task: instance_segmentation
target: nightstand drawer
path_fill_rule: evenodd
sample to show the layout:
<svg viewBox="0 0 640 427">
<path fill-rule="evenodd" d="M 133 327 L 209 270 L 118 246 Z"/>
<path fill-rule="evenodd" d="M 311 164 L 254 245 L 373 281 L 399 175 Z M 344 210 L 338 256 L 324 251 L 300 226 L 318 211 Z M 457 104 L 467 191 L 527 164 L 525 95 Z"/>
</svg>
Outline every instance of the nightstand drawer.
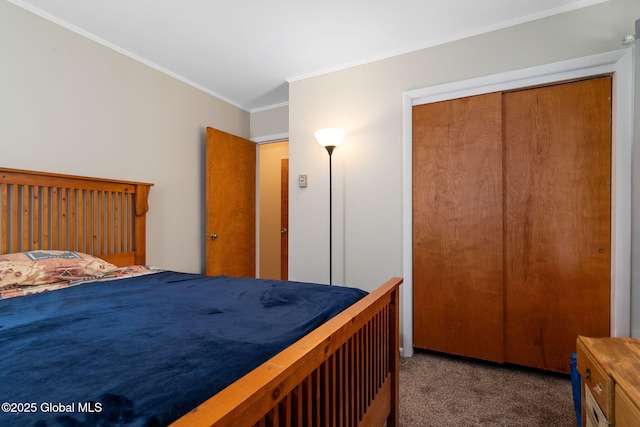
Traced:
<svg viewBox="0 0 640 427">
<path fill-rule="evenodd" d="M 602 364 L 597 362 L 591 353 L 582 346 L 580 341 L 578 341 L 577 354 L 577 362 L 578 370 L 582 378 L 586 393 L 587 388 L 609 422 L 615 424 L 613 403 L 614 382 L 610 375 L 603 369 Z"/>
</svg>

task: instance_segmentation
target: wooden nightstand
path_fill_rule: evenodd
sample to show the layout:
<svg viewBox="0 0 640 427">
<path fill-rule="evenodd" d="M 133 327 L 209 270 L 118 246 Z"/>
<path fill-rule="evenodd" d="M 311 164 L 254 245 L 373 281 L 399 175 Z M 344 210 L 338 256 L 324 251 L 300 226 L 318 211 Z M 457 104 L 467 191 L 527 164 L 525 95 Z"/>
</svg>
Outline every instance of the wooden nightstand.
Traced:
<svg viewBox="0 0 640 427">
<path fill-rule="evenodd" d="M 632 338 L 590 338 L 579 336 L 577 340 L 577 368 L 581 376 L 582 420 L 584 427 L 629 426 L 640 426 L 640 341 Z"/>
</svg>

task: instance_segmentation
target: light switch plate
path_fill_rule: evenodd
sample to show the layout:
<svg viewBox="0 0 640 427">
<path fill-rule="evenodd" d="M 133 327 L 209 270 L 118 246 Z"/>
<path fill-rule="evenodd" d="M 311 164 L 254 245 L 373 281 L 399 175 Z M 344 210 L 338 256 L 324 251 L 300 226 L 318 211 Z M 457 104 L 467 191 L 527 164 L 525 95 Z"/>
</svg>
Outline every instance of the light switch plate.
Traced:
<svg viewBox="0 0 640 427">
<path fill-rule="evenodd" d="M 307 175 L 305 174 L 300 174 L 298 178 L 298 184 L 300 188 L 304 188 L 307 187 Z"/>
</svg>

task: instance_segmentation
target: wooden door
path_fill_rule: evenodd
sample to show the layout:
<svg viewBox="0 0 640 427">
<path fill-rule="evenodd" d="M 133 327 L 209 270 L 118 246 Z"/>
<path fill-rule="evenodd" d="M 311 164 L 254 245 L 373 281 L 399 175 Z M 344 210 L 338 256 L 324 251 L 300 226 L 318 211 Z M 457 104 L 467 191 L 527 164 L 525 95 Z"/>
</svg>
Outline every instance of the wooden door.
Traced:
<svg viewBox="0 0 640 427">
<path fill-rule="evenodd" d="M 224 275 L 240 277 L 255 277 L 256 267 L 255 237 L 256 231 L 256 145 L 251 141 L 211 128 L 207 128 L 206 167 L 206 234 L 206 275 Z"/>
<path fill-rule="evenodd" d="M 288 223 L 289 177 L 288 173 L 289 169 L 289 159 L 282 159 L 281 162 L 281 239 L 281 280 L 288 280 Z"/>
<path fill-rule="evenodd" d="M 490 360 L 501 361 L 503 357 L 503 279 L 502 138 L 501 93 L 484 95 L 417 106 L 413 108 L 413 249 L 414 343 L 416 347 Z"/>
<path fill-rule="evenodd" d="M 575 352 L 577 334 L 595 337 L 609 336 L 610 328 L 610 276 L 611 246 L 610 242 L 611 210 L 611 77 L 594 79 L 508 93 L 504 94 L 505 182 L 506 284 L 505 301 L 505 361 L 555 371 L 568 372 L 571 353 Z"/>
</svg>

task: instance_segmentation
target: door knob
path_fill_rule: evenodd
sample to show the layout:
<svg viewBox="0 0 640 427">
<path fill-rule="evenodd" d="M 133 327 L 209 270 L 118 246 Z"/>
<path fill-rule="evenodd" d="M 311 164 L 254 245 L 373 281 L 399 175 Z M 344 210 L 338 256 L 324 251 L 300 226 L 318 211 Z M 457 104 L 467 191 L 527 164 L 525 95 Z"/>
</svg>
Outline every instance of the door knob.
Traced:
<svg viewBox="0 0 640 427">
<path fill-rule="evenodd" d="M 206 233 L 206 237 L 210 238 L 212 240 L 216 240 L 218 238 L 218 234 L 216 233 L 210 233 L 212 234 Z"/>
<path fill-rule="evenodd" d="M 282 233 L 280 234 L 285 234 L 287 233 L 287 229 L 286 228 L 282 228 L 280 232 Z"/>
</svg>

